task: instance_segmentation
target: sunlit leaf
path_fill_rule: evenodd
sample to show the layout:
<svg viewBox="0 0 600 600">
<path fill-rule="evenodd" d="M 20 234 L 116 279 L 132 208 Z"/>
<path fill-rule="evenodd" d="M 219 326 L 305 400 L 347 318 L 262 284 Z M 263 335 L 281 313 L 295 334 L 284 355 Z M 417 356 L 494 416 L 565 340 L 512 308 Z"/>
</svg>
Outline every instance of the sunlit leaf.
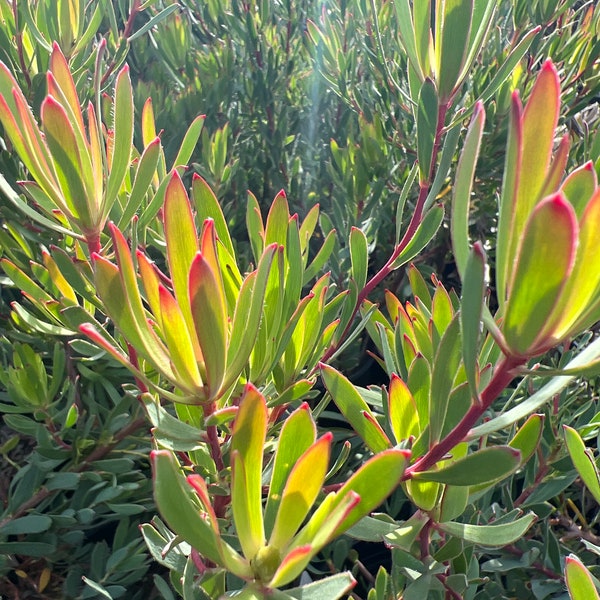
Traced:
<svg viewBox="0 0 600 600">
<path fill-rule="evenodd" d="M 461 486 L 468 486 L 481 484 L 505 477 L 514 472 L 520 466 L 521 452 L 508 446 L 495 446 L 479 450 L 468 455 L 436 470 L 418 472 L 413 475 L 415 479 Z"/>
<path fill-rule="evenodd" d="M 267 408 L 264 398 L 253 386 L 247 385 L 239 406 L 238 414 L 233 426 L 231 446 L 233 469 L 231 491 L 233 515 L 240 543 L 245 556 L 251 560 L 265 543 L 262 503 L 262 473 L 263 453 L 267 424 Z"/>
</svg>

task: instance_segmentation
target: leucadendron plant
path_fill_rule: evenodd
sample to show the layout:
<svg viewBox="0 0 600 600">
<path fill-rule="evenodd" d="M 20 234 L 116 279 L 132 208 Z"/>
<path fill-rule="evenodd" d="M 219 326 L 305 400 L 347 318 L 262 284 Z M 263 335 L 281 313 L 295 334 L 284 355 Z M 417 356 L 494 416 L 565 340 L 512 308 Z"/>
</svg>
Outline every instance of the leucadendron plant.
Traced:
<svg viewBox="0 0 600 600">
<path fill-rule="evenodd" d="M 401 175 L 391 253 L 382 266 L 372 264 L 374 232 L 387 231 L 369 218 L 365 199 L 378 188 L 359 168 L 389 164 L 400 152 L 378 152 L 386 139 L 384 118 L 360 112 L 358 137 L 348 134 L 349 149 L 330 143 L 335 172 L 349 194 L 348 206 L 330 217 L 317 204 L 295 215 L 281 191 L 265 212 L 251 193 L 244 204 L 247 239 L 234 239 L 244 219 L 228 219 L 217 195 L 234 187 L 227 154 L 244 151 L 240 129 L 226 124 L 200 138 L 204 117 L 194 119 L 168 168 L 151 100 L 140 105 L 140 128 L 135 129 L 134 87 L 128 66 L 119 70 L 137 17 L 144 9 L 157 9 L 142 27 L 157 38 L 164 30 L 166 46 L 159 51 L 178 83 L 194 65 L 175 73 L 193 36 L 209 34 L 206 22 L 218 24 L 218 2 L 199 7 L 188 1 L 189 12 L 153 32 L 154 25 L 178 9 L 174 3 L 131 2 L 130 16 L 120 33 L 109 16 L 113 40 L 123 38 L 122 49 L 105 65 L 106 41 L 97 43 L 92 94 L 86 94 L 74 72 L 83 50 L 62 25 L 56 32 L 65 49 L 53 43 L 39 120 L 9 65 L 0 66 L 0 120 L 7 140 L 23 163 L 25 201 L 0 180 L 9 200 L 55 237 L 37 253 L 24 230 L 1 231 L 3 280 L 22 291 L 22 302 L 12 299 L 11 325 L 22 335 L 42 334 L 62 340 L 44 362 L 29 344 L 16 344 L 3 381 L 17 411 L 47 423 L 44 463 L 87 452 L 73 440 L 88 407 L 76 394 L 80 371 L 101 381 L 110 369 L 132 374 L 121 399 L 113 387 L 101 458 L 143 425 L 143 418 L 119 429 L 133 403 L 151 425 L 149 461 L 157 516 L 140 527 L 152 557 L 171 572 L 169 582 L 157 577 L 162 595 L 187 599 L 334 600 L 351 593 L 362 576 L 370 600 L 479 598 L 488 573 L 528 566 L 566 586 L 574 600 L 595 596 L 594 579 L 577 558 L 562 551 L 548 526 L 544 558 L 534 525 L 555 510 L 538 488 L 572 482 L 576 472 L 595 501 L 600 503 L 600 476 L 588 441 L 599 431 L 593 422 L 582 432 L 563 422 L 559 397 L 578 374 L 598 374 L 599 342 L 569 346 L 600 318 L 599 187 L 592 162 L 566 173 L 569 136 L 558 139 L 561 84 L 553 62 L 540 62 L 524 106 L 509 76 L 536 39 L 539 27 L 523 28 L 484 85 L 468 80 L 482 57 L 501 3 L 472 0 L 418 2 L 356 3 L 380 79 L 410 121 L 399 146 L 417 139 Z M 485 123 L 484 103 L 508 101 L 508 131 L 497 227 L 483 242 L 470 240 L 471 199 L 481 192 L 475 174 Z M 346 75 L 360 73 L 355 52 L 347 52 L 333 11 L 307 23 L 307 46 L 339 75 L 327 81 L 346 102 Z M 279 31 L 266 2 L 253 8 L 233 2 L 226 23 L 240 21 L 255 53 L 258 90 L 265 90 L 262 55 Z M 444 199 L 453 196 L 449 226 L 460 289 L 421 274 L 425 249 L 446 223 Z M 372 339 L 371 353 L 387 379 L 384 386 L 363 388 L 353 382 L 342 352 L 364 332 Z M 51 498 L 52 482 L 41 488 L 0 521 L 0 535 L 15 536 L 51 527 L 53 519 L 24 514 Z M 368 579 L 353 540 L 386 544 L 390 565 Z M 393 272 L 404 267 L 407 281 L 376 306 L 372 294 Z M 199 140 L 214 189 L 200 175 L 185 170 Z M 59 428 L 50 413 L 65 391 L 74 390 Z M 382 40 L 397 27 L 397 65 L 388 61 Z M 92 467 L 96 450 L 64 475 L 70 476 Z M 305 46 L 282 43 L 272 45 L 287 49 L 288 58 L 302 55 Z M 469 121 L 454 175 L 452 167 L 465 120 Z M 572 479 L 553 476 L 570 460 Z M 268 105 L 266 131 L 279 133 Z M 118 595 L 88 578 L 97 593 Z M 84 425 L 90 431 L 98 420 L 92 410 Z M 83 484 L 66 476 L 75 496 Z M 26 432 L 28 421 L 8 419 Z M 274 50 L 267 58 L 268 66 L 278 63 Z"/>
</svg>

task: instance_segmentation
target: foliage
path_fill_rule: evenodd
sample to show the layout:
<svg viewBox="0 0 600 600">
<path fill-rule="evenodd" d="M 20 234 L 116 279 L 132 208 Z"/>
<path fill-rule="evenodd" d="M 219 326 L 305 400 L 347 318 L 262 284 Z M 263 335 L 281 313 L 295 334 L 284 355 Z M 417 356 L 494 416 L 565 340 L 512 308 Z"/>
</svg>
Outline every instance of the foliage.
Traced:
<svg viewBox="0 0 600 600">
<path fill-rule="evenodd" d="M 2 306 L 1 432 L 0 595 L 78 598 L 340 598 L 347 594 L 375 600 L 398 598 L 587 598 L 597 595 L 599 473 L 595 456 L 600 422 L 596 393 L 600 348 L 594 332 L 599 314 L 600 116 L 593 103 L 600 90 L 600 5 L 572 0 L 541 2 L 462 0 L 317 3 L 310 0 L 255 3 L 141 0 L 29 2 L 0 0 L 0 151 Z"/>
</svg>

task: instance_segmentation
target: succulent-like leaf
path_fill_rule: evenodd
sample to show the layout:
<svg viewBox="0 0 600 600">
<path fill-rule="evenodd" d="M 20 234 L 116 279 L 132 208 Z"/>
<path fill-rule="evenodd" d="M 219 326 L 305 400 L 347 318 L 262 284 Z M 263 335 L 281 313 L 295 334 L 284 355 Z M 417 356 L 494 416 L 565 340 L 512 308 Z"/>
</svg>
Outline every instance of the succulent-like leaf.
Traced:
<svg viewBox="0 0 600 600">
<path fill-rule="evenodd" d="M 107 215 L 115 200 L 130 166 L 134 125 L 133 120 L 134 114 L 133 93 L 127 64 L 119 73 L 116 80 L 114 98 L 114 120 L 113 124 L 114 140 L 114 146 L 106 187 L 102 212 Z"/>
<path fill-rule="evenodd" d="M 579 559 L 572 554 L 565 558 L 565 578 L 567 587 L 571 600 L 599 600 L 600 596 L 592 578 L 590 573 Z"/>
<path fill-rule="evenodd" d="M 592 451 L 586 448 L 582 439 L 576 430 L 568 426 L 563 425 L 565 440 L 569 454 L 578 473 L 586 486 L 597 502 L 600 502 L 600 477 Z"/>
<path fill-rule="evenodd" d="M 366 419 L 364 415 L 372 413 L 365 401 L 346 377 L 328 365 L 320 364 L 321 374 L 326 387 L 339 409 L 357 433 L 374 453 L 378 453 L 392 446 L 384 431 L 374 418 Z"/>
<path fill-rule="evenodd" d="M 231 488 L 232 506 L 237 533 L 244 554 L 250 561 L 265 544 L 262 503 L 262 475 L 263 453 L 267 424 L 267 409 L 264 397 L 249 383 L 240 402 L 238 413 L 233 426 L 231 445 L 233 471 Z"/>
<path fill-rule="evenodd" d="M 443 429 L 452 389 L 462 358 L 461 352 L 460 319 L 459 313 L 454 318 L 444 334 L 438 346 L 433 365 L 429 403 L 430 442 L 432 444 L 439 440 Z"/>
<path fill-rule="evenodd" d="M 475 110 L 465 138 L 456 173 L 452 204 L 451 227 L 452 246 L 458 271 L 462 279 L 465 271 L 469 255 L 469 209 L 473 178 L 478 157 L 485 119 L 485 113 L 482 102 L 478 102 L 475 106 Z"/>
<path fill-rule="evenodd" d="M 436 37 L 435 41 L 436 61 L 436 74 L 441 102 L 447 102 L 452 96 L 454 89 L 459 83 L 459 77 L 466 59 L 473 11 L 473 0 L 447 0 L 443 3 L 437 2 L 436 21 Z"/>
<path fill-rule="evenodd" d="M 415 479 L 461 486 L 468 486 L 481 484 L 505 477 L 515 471 L 520 466 L 521 452 L 508 446 L 494 446 L 477 451 L 436 470 L 418 472 L 413 475 Z"/>
<path fill-rule="evenodd" d="M 283 490 L 290 472 L 300 457 L 314 443 L 316 435 L 316 427 L 307 403 L 303 403 L 300 407 L 293 412 L 284 422 L 279 438 L 275 456 L 268 498 L 265 513 L 265 531 L 269 537 L 272 530 L 281 500 Z"/>
<path fill-rule="evenodd" d="M 566 201 L 563 195 L 559 193 L 546 199 L 538 205 L 529 218 L 522 238 L 506 308 L 505 320 L 502 328 L 507 343 L 512 352 L 522 355 L 543 350 L 553 345 L 553 329 L 558 315 L 549 323 L 549 318 L 552 314 L 573 267 L 577 245 L 578 226 L 573 208 Z M 550 339 L 539 338 L 545 330 Z"/>
<path fill-rule="evenodd" d="M 368 248 L 367 239 L 364 233 L 356 227 L 351 228 L 349 243 L 351 260 L 352 276 L 359 289 L 363 288 L 366 282 L 368 263 Z"/>
<path fill-rule="evenodd" d="M 481 334 L 481 321 L 485 291 L 485 280 L 486 258 L 482 245 L 478 242 L 473 247 L 466 264 L 463 276 L 463 285 L 460 316 L 462 349 L 462 357 L 472 397 L 477 398 L 479 393 L 479 374 L 478 369 L 479 341 Z"/>
<path fill-rule="evenodd" d="M 415 401 L 410 391 L 404 382 L 397 375 L 392 374 L 389 388 L 388 399 L 388 409 L 391 428 L 397 444 L 404 440 L 408 439 L 412 436 L 416 436 L 420 433 L 419 422 L 419 417 Z"/>
<path fill-rule="evenodd" d="M 328 468 L 331 445 L 333 434 L 327 432 L 300 456 L 290 472 L 284 488 L 269 544 L 283 550 L 294 536 L 307 515 L 323 485 Z"/>
<path fill-rule="evenodd" d="M 484 546 L 498 547 L 507 545 L 521 538 L 536 520 L 537 518 L 535 514 L 531 512 L 520 518 L 511 522 L 494 525 L 476 525 L 452 522 L 440 523 L 438 528 L 453 536 L 458 537 L 467 541 Z"/>
<path fill-rule="evenodd" d="M 420 182 L 426 181 L 429 179 L 432 162 L 436 159 L 433 155 L 438 124 L 438 96 L 435 84 L 431 79 L 427 78 L 423 83 L 419 95 L 419 99 L 417 111 L 417 151 L 420 173 Z"/>
<path fill-rule="evenodd" d="M 225 376 L 227 356 L 228 338 L 228 330 L 227 313 L 221 286 L 218 280 L 219 274 L 215 274 L 213 270 L 202 253 L 198 252 L 191 265 L 189 273 L 189 298 L 196 336 L 204 358 L 210 398 L 216 398 L 220 390 Z"/>
</svg>

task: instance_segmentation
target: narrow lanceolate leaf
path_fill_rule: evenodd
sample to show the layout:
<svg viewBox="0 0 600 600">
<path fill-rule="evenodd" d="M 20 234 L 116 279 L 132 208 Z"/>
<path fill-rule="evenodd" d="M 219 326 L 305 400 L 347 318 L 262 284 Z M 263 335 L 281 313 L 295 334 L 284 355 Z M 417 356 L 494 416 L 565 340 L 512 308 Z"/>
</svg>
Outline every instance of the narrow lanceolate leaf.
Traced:
<svg viewBox="0 0 600 600">
<path fill-rule="evenodd" d="M 243 283 L 238 296 L 232 322 L 227 362 L 227 373 L 223 386 L 226 390 L 237 378 L 246 365 L 256 341 L 256 337 L 260 326 L 266 288 L 272 264 L 277 249 L 274 244 L 266 248 L 255 272 L 246 277 Z"/>
<path fill-rule="evenodd" d="M 574 465 L 582 480 L 597 502 L 600 502 L 600 478 L 593 454 L 591 450 L 586 448 L 582 439 L 576 430 L 568 426 L 564 425 L 563 427 L 566 445 Z"/>
<path fill-rule="evenodd" d="M 544 415 L 540 414 L 532 414 L 519 429 L 515 435 L 509 443 L 509 446 L 521 452 L 521 463 L 523 464 L 533 455 L 537 448 L 542 434 L 544 421 Z"/>
<path fill-rule="evenodd" d="M 567 199 L 574 207 L 578 219 L 581 219 L 585 209 L 588 205 L 589 200 L 597 190 L 598 183 L 595 169 L 592 161 L 588 161 L 587 163 L 576 169 L 569 174 L 562 184 L 560 188 Z"/>
<path fill-rule="evenodd" d="M 209 390 L 209 397 L 213 399 L 217 397 L 219 391 L 225 375 L 228 339 L 227 328 L 227 313 L 222 291 L 213 271 L 203 255 L 199 251 L 192 263 L 189 274 L 189 296 L 195 332 L 205 362 L 207 382 Z"/>
<path fill-rule="evenodd" d="M 429 180 L 431 166 L 432 162 L 435 158 L 433 155 L 434 146 L 437 133 L 438 119 L 438 94 L 434 83 L 431 79 L 427 78 L 422 85 L 419 95 L 419 101 L 417 109 L 417 151 L 420 173 L 420 182 Z"/>
<path fill-rule="evenodd" d="M 392 374 L 388 395 L 389 412 L 390 424 L 397 444 L 413 436 L 418 436 L 420 432 L 419 421 L 419 417 L 415 401 L 410 391 L 404 382 L 396 374 Z"/>
<path fill-rule="evenodd" d="M 118 264 L 118 269 L 108 261 L 96 259 L 94 263 L 95 279 L 98 290 L 98 294 L 107 308 L 108 313 L 135 348 L 153 362 L 157 369 L 171 379 L 173 375 L 170 360 L 165 348 L 148 324 L 145 309 L 139 292 L 136 273 L 128 245 L 123 235 L 114 225 L 110 224 L 113 243 Z M 120 284 L 113 278 L 118 275 Z M 109 274 L 108 280 L 103 279 Z"/>
<path fill-rule="evenodd" d="M 373 415 L 368 406 L 351 382 L 340 373 L 328 365 L 321 364 L 321 375 L 326 387 L 339 409 L 357 433 L 374 453 L 380 452 L 392 446 L 384 431 L 374 418 L 366 419 L 365 414 Z"/>
<path fill-rule="evenodd" d="M 231 256 L 235 256 L 235 252 L 225 218 L 220 205 L 213 191 L 205 180 L 195 173 L 192 182 L 192 199 L 198 215 L 199 222 L 203 222 L 207 219 L 213 219 L 218 239 L 225 247 Z"/>
<path fill-rule="evenodd" d="M 459 315 L 456 315 L 444 334 L 437 349 L 433 366 L 429 404 L 430 444 L 439 441 L 444 425 L 453 386 L 461 360 L 461 336 Z"/>
<path fill-rule="evenodd" d="M 52 48 L 49 64 L 49 69 L 55 81 L 58 85 L 68 104 L 68 109 L 71 115 L 74 117 L 75 121 L 81 132 L 85 130 L 81 111 L 79 98 L 76 89 L 68 64 L 57 42 L 54 42 Z M 49 88 L 48 93 L 53 93 Z"/>
<path fill-rule="evenodd" d="M 600 234 L 600 188 L 598 188 L 588 201 L 580 220 L 579 242 L 577 250 L 577 257 L 572 274 L 566 284 L 558 304 L 554 312 L 558 318 L 558 322 L 554 328 L 554 337 L 563 338 L 575 325 L 575 330 L 592 325 L 592 321 L 586 322 L 585 317 L 586 310 L 593 306 L 598 296 L 598 289 L 600 285 L 600 249 L 597 241 Z M 584 322 L 580 322 L 583 316 Z"/>
<path fill-rule="evenodd" d="M 249 383 L 240 402 L 238 413 L 233 428 L 231 446 L 233 469 L 231 491 L 233 514 L 238 537 L 244 554 L 249 560 L 253 559 L 259 549 L 265 545 L 262 503 L 262 478 L 263 448 L 266 436 L 267 422 L 267 409 L 264 397 Z"/>
<path fill-rule="evenodd" d="M 138 162 L 133 185 L 130 194 L 119 223 L 119 227 L 125 227 L 129 224 L 136 213 L 142 209 L 143 202 L 149 192 L 153 191 L 151 185 L 156 169 L 162 148 L 160 138 L 156 137 L 145 148 Z"/>
<path fill-rule="evenodd" d="M 432 239 L 438 230 L 443 220 L 444 214 L 443 205 L 437 204 L 430 209 L 425 215 L 413 236 L 399 255 L 392 265 L 393 270 L 414 259 Z"/>
<path fill-rule="evenodd" d="M 167 248 L 167 258 L 175 295 L 189 330 L 193 332 L 193 323 L 188 286 L 189 282 L 190 267 L 199 249 L 198 237 L 188 196 L 180 176 L 177 171 L 173 171 L 166 189 L 164 207 L 164 225 Z M 194 341 L 198 360 L 202 356 L 198 344 Z"/>
<path fill-rule="evenodd" d="M 522 537 L 536 520 L 537 518 L 533 512 L 528 514 L 512 522 L 495 525 L 476 525 L 452 522 L 440 523 L 439 528 L 447 533 L 451 535 L 479 545 L 495 547 L 504 546 L 514 542 Z"/>
<path fill-rule="evenodd" d="M 521 455 L 519 451 L 508 446 L 496 446 L 482 449 L 437 470 L 414 473 L 415 479 L 461 486 L 477 485 L 497 480 L 509 475 L 519 467 Z"/>
<path fill-rule="evenodd" d="M 479 341 L 481 333 L 481 321 L 485 292 L 485 276 L 486 260 L 485 253 L 481 244 L 477 242 L 474 246 L 468 258 L 463 278 L 463 285 L 460 316 L 463 361 L 471 393 L 474 398 L 478 398 L 479 388 L 478 358 L 479 352 Z"/>
<path fill-rule="evenodd" d="M 549 59 L 544 64 L 537 78 L 524 111 L 522 124 L 523 130 L 520 172 L 516 202 L 516 213 L 515 224 L 523 224 L 539 198 L 550 163 L 554 143 L 555 131 L 558 121 L 560 102 L 560 83 L 557 70 Z"/>
<path fill-rule="evenodd" d="M 171 360 L 182 382 L 192 393 L 202 388 L 203 383 L 199 372 L 191 337 L 180 309 L 175 299 L 164 286 L 159 285 L 159 294 L 161 313 L 162 332 L 170 354 Z"/>
<path fill-rule="evenodd" d="M 134 114 L 133 95 L 128 66 L 126 65 L 118 74 L 115 86 L 114 105 L 114 121 L 113 125 L 114 137 L 114 145 L 104 200 L 103 213 L 108 214 L 117 196 L 130 165 L 133 136 L 133 120 Z"/>
<path fill-rule="evenodd" d="M 421 48 L 417 49 L 417 35 L 421 44 L 424 33 L 423 31 L 416 32 L 411 12 L 411 8 L 409 0 L 396 0 L 393 4 L 396 10 L 398 32 L 409 61 L 421 80 L 424 80 L 424 73 L 427 74 L 426 65 L 421 62 L 420 55 Z M 425 26 L 422 22 L 417 24 L 421 26 Z M 429 29 L 429 23 L 426 28 Z"/>
<path fill-rule="evenodd" d="M 65 200 L 70 210 L 80 221 L 83 228 L 91 230 L 97 225 L 96 216 L 90 214 L 86 189 L 81 177 L 83 171 L 80 153 L 72 126 L 64 109 L 52 96 L 47 96 L 41 107 L 42 124 L 47 143 L 53 157 L 59 182 L 61 186 Z"/>
<path fill-rule="evenodd" d="M 436 72 L 438 83 L 441 102 L 446 102 L 450 99 L 455 88 L 459 83 L 459 79 L 467 54 L 473 9 L 473 0 L 447 0 L 442 3 L 437 3 L 438 14 L 436 14 Z"/>
<path fill-rule="evenodd" d="M 351 510 L 339 525 L 335 528 L 334 536 L 340 535 L 354 524 L 377 508 L 398 485 L 410 458 L 410 451 L 406 450 L 390 449 L 379 453 L 364 464 L 351 476 L 337 493 L 332 509 L 350 492 L 358 495 L 361 499 Z"/>
<path fill-rule="evenodd" d="M 280 245 L 285 245 L 287 240 L 287 235 L 288 225 L 290 217 L 288 204 L 286 196 L 284 192 L 280 191 L 276 196 L 269 211 L 265 227 L 265 244 L 276 243 Z"/>
<path fill-rule="evenodd" d="M 456 174 L 452 204 L 451 227 L 452 244 L 457 268 L 462 279 L 469 255 L 469 227 L 470 199 L 474 174 L 479 152 L 485 119 L 485 113 L 482 102 L 478 102 L 469 126 L 459 161 Z"/>
<path fill-rule="evenodd" d="M 359 228 L 353 227 L 351 229 L 349 242 L 351 259 L 352 276 L 359 290 L 365 286 L 367 276 L 368 260 L 368 246 L 365 234 Z"/>
<path fill-rule="evenodd" d="M 185 135 L 173 164 L 173 168 L 180 165 L 187 165 L 197 143 L 203 128 L 205 117 L 205 115 L 200 115 L 193 120 Z"/>
<path fill-rule="evenodd" d="M 265 529 L 267 536 L 270 536 L 277 515 L 282 493 L 290 472 L 302 454 L 314 443 L 316 435 L 316 427 L 309 408 L 308 404 L 304 403 L 293 412 L 284 422 L 278 441 L 269 491 L 269 495 L 265 511 Z"/>
<path fill-rule="evenodd" d="M 600 600 L 600 596 L 590 573 L 579 559 L 575 555 L 571 554 L 565 559 L 565 578 L 567 587 L 571 600 Z"/>
<path fill-rule="evenodd" d="M 496 284 L 500 310 L 502 314 L 507 298 L 507 288 L 510 284 L 513 276 L 515 256 L 519 237 L 516 233 L 521 233 L 525 224 L 515 223 L 517 190 L 520 174 L 520 168 L 522 148 L 522 117 L 523 109 L 518 93 L 514 92 L 511 99 L 511 108 L 501 195 L 499 208 L 496 259 Z"/>
<path fill-rule="evenodd" d="M 172 453 L 165 450 L 154 450 L 150 454 L 153 470 L 154 495 L 158 509 L 170 528 L 188 542 L 202 555 L 217 564 L 221 563 L 218 538 L 213 528 L 202 515 L 198 505 L 193 502 L 190 491 L 184 484 L 184 480 L 180 473 L 180 467 Z"/>
<path fill-rule="evenodd" d="M 559 193 L 546 199 L 538 205 L 530 217 L 523 235 L 517 259 L 513 281 L 509 293 L 503 330 L 508 347 L 517 355 L 535 354 L 548 349 L 554 344 L 549 318 L 558 302 L 560 294 L 572 270 L 576 252 L 578 227 L 573 208 L 566 201 L 563 195 Z M 544 329 L 548 332 L 547 339 L 539 339 Z"/>
<path fill-rule="evenodd" d="M 269 544 L 279 549 L 284 550 L 301 525 L 317 497 L 323 485 L 328 470 L 331 444 L 334 435 L 328 432 L 316 442 L 300 456 L 289 474 L 282 496 Z"/>
</svg>

